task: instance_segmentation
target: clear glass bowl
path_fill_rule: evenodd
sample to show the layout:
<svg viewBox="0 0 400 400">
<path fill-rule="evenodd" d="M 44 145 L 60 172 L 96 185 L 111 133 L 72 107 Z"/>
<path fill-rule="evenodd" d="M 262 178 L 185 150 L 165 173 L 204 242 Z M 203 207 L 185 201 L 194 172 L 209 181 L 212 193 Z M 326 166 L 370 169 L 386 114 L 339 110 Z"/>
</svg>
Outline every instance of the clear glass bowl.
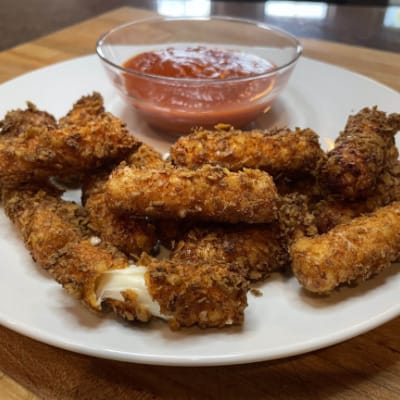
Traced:
<svg viewBox="0 0 400 400">
<path fill-rule="evenodd" d="M 281 30 L 253 21 L 223 17 L 195 18 L 169 18 L 160 16 L 118 26 L 103 35 L 98 41 L 96 50 L 112 82 L 129 105 L 135 107 L 138 113 L 153 127 L 178 134 L 189 133 L 194 126 L 211 127 L 219 123 L 231 124 L 236 127 L 243 127 L 255 119 L 261 114 L 268 111 L 273 100 L 284 88 L 294 67 L 302 52 L 301 46 L 296 38 Z M 127 60 L 140 53 L 170 48 L 195 47 L 195 46 L 239 52 L 258 56 L 270 63 L 272 67 L 267 72 L 248 77 L 222 78 L 175 78 L 143 73 L 124 67 Z"/>
</svg>

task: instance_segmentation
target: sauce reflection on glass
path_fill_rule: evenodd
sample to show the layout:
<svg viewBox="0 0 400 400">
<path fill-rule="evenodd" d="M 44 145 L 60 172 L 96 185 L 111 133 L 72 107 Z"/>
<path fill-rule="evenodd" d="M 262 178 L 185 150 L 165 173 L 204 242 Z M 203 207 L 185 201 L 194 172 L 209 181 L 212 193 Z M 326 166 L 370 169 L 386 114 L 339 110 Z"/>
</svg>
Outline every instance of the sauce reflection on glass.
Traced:
<svg viewBox="0 0 400 400">
<path fill-rule="evenodd" d="M 274 86 L 274 78 L 269 76 L 258 77 L 274 69 L 274 64 L 254 54 L 202 46 L 193 47 L 172 47 L 138 54 L 124 62 L 123 67 L 134 73 L 125 73 L 125 89 L 130 99 L 149 124 L 167 131 L 173 131 L 178 133 L 187 132 L 195 126 L 211 127 L 218 123 L 228 123 L 237 127 L 244 126 L 253 120 L 269 106 L 270 98 L 268 102 L 264 99 Z"/>
</svg>

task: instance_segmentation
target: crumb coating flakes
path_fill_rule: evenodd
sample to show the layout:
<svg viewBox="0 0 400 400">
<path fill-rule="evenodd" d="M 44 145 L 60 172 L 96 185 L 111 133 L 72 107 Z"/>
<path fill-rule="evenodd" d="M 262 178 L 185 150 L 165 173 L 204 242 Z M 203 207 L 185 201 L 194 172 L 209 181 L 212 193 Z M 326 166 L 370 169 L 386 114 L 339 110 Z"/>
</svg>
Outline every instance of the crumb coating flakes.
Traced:
<svg viewBox="0 0 400 400">
<path fill-rule="evenodd" d="M 385 170 L 378 176 L 375 191 L 367 197 L 352 201 L 338 199 L 332 196 L 328 196 L 312 205 L 312 211 L 315 217 L 319 233 L 325 233 L 337 225 L 348 222 L 352 219 L 364 214 L 370 213 L 381 207 L 389 204 L 395 201 L 400 201 L 400 163 L 398 162 L 392 167 Z"/>
<path fill-rule="evenodd" d="M 107 185 L 107 191 L 108 199 L 115 209 L 139 215 L 146 215 L 151 217 L 174 218 L 187 218 L 234 223 L 244 221 L 251 223 L 258 223 L 269 222 L 275 219 L 276 215 L 277 192 L 271 177 L 266 173 L 261 171 L 248 169 L 234 173 L 220 167 L 205 165 L 196 170 L 189 170 L 185 168 L 141 169 L 124 166 L 113 171 Z"/>
<path fill-rule="evenodd" d="M 201 129 L 190 135 L 179 138 L 171 148 L 171 160 L 174 164 L 192 168 L 196 168 L 206 163 L 225 167 L 233 171 L 239 170 L 243 168 L 256 168 L 264 170 L 274 176 L 281 175 L 291 175 L 308 171 L 314 171 L 324 154 L 320 147 L 317 134 L 309 129 L 297 129 L 293 131 L 288 129 L 269 131 L 256 130 L 250 131 L 242 131 L 231 128 L 227 130 L 218 129 L 211 131 Z"/>
<path fill-rule="evenodd" d="M 101 94 L 95 93 L 80 99 L 58 123 L 53 116 L 29 103 L 26 109 L 10 111 L 0 123 L 0 183 L 5 211 L 19 230 L 34 260 L 70 293 L 96 311 L 110 309 L 129 321 L 148 321 L 154 317 L 145 304 L 141 304 L 134 289 L 122 291 L 123 300 L 105 298 L 100 305 L 96 291 L 104 272 L 131 266 L 130 256 L 148 268 L 145 277 L 148 289 L 172 329 L 197 325 L 203 328 L 242 324 L 250 282 L 266 278 L 269 273 L 291 265 L 298 280 L 307 290 L 317 293 L 329 293 L 341 284 L 369 278 L 387 267 L 400 256 L 400 174 L 394 135 L 400 127 L 400 116 L 366 108 L 349 118 L 333 149 L 327 155 L 322 152 L 316 134 L 310 129 L 286 129 L 242 131 L 221 125 L 213 131 L 201 129 L 179 140 L 172 146 L 170 160 L 165 161 L 158 152 L 129 134 L 124 123 L 105 111 Z M 46 183 L 49 177 L 72 179 L 86 175 L 83 187 L 83 207 L 60 199 L 60 192 Z M 169 259 L 159 260 L 146 255 L 160 239 L 173 249 Z M 273 176 L 279 188 L 280 195 L 269 173 Z"/>
<path fill-rule="evenodd" d="M 102 307 L 98 302 L 96 292 L 97 282 L 103 273 L 111 270 L 127 268 L 131 264 L 126 256 L 106 241 L 93 241 L 93 232 L 89 229 L 87 212 L 77 204 L 62 200 L 52 193 L 41 190 L 21 189 L 17 190 L 3 190 L 2 200 L 7 214 L 21 232 L 24 241 L 31 253 L 34 260 L 71 294 L 80 299 L 93 310 L 101 311 Z M 147 258 L 147 286 L 153 299 L 159 302 L 162 312 L 170 317 L 170 326 L 175 329 L 181 326 L 219 327 L 227 325 L 243 323 L 243 311 L 246 306 L 247 283 L 240 275 L 227 269 L 225 265 L 210 265 L 194 266 Z M 129 320 L 148 321 L 152 316 L 144 305 L 138 302 L 134 290 L 127 290 L 123 292 L 124 301 L 105 299 L 103 306 L 112 308 L 118 315 Z"/>
<path fill-rule="evenodd" d="M 97 106 L 98 113 L 92 113 L 92 101 L 96 104 L 103 99 L 97 93 L 87 97 L 73 107 L 79 107 L 79 118 L 75 116 L 74 108 L 59 126 L 55 126 L 51 123 L 41 124 L 30 124 L 30 113 L 22 111 L 20 117 L 25 121 L 18 120 L 14 128 L 9 125 L 10 117 L 1 123 L 3 127 L 0 136 L 0 185 L 5 186 L 15 186 L 22 183 L 45 180 L 51 176 L 62 176 L 79 174 L 125 157 L 129 153 L 138 147 L 139 143 L 133 136 L 129 134 L 125 125 L 122 121 Z M 15 129 L 19 134 L 6 134 Z M 6 133 L 2 133 L 6 126 Z M 29 105 L 31 110 L 34 106 Z M 18 128 L 22 125 L 23 129 Z"/>
<path fill-rule="evenodd" d="M 157 242 L 154 225 L 144 218 L 136 218 L 131 215 L 124 215 L 116 214 L 110 207 L 106 199 L 105 186 L 109 174 L 100 172 L 86 178 L 86 181 L 82 189 L 82 195 L 84 208 L 88 211 L 90 223 L 90 228 L 100 236 L 102 240 L 109 242 L 125 253 L 136 259 L 143 251 L 150 252 Z"/>
<path fill-rule="evenodd" d="M 147 265 L 149 270 L 148 285 L 153 298 L 160 304 L 161 313 L 172 316 L 168 323 L 172 329 L 197 325 L 202 328 L 211 327 L 222 327 L 229 325 L 243 324 L 244 310 L 247 305 L 247 299 L 248 283 L 241 275 L 229 270 L 224 264 L 208 263 L 195 264 L 183 263 L 167 260 L 152 260 Z"/>
<path fill-rule="evenodd" d="M 393 262 L 397 260 L 400 254 L 400 202 L 396 202 L 380 209 L 369 215 L 357 217 L 346 224 L 338 225 L 328 232 L 324 234 L 310 238 L 303 237 L 294 242 L 290 249 L 293 272 L 301 284 L 309 291 L 319 293 L 328 293 L 341 284 L 348 283 L 361 279 L 366 279 L 388 267 Z"/>
<path fill-rule="evenodd" d="M 129 265 L 128 259 L 114 247 L 103 241 L 94 245 L 92 239 L 93 234 L 88 227 L 88 216 L 86 211 L 75 203 L 64 201 L 57 197 L 42 190 L 25 190 L 19 189 L 18 191 L 8 190 L 3 190 L 3 202 L 6 213 L 20 231 L 25 243 L 35 261 L 43 268 L 48 271 L 55 280 L 67 289 L 69 293 L 83 300 L 91 308 L 98 309 L 95 297 L 95 282 L 99 274 L 107 270 L 124 268 Z"/>
<path fill-rule="evenodd" d="M 398 153 L 395 145 L 394 136 L 400 127 L 400 114 L 387 115 L 375 107 L 371 109 L 365 108 L 356 114 L 349 117 L 344 130 L 339 136 L 335 143 L 335 147 L 328 153 L 326 162 L 322 167 L 321 175 L 323 180 L 333 193 L 341 194 L 344 198 L 352 200 L 373 193 L 376 186 L 378 176 L 383 172 L 386 167 L 397 161 Z"/>
<path fill-rule="evenodd" d="M 280 231 L 282 236 L 285 237 L 287 243 L 289 243 L 297 237 L 306 235 L 307 236 L 314 236 L 317 232 L 315 217 L 309 209 L 308 199 L 307 196 L 294 192 L 295 193 L 290 193 L 280 197 L 278 211 L 278 219 Z"/>
<path fill-rule="evenodd" d="M 282 237 L 277 224 L 249 225 L 241 224 L 237 226 L 212 226 L 200 228 L 195 228 L 189 231 L 182 240 L 178 242 L 171 255 L 171 259 L 194 264 L 217 262 L 223 264 L 227 264 L 229 268 L 241 274 L 247 279 L 254 281 L 266 278 L 271 272 L 280 270 L 288 265 L 289 259 L 285 241 Z"/>
<path fill-rule="evenodd" d="M 168 164 L 162 159 L 162 154 L 155 150 L 150 146 L 146 144 L 142 143 L 139 148 L 135 151 L 129 156 L 127 157 L 126 162 L 128 165 L 140 168 L 156 168 L 164 166 Z"/>
<path fill-rule="evenodd" d="M 57 124 L 56 119 L 50 114 L 45 111 L 38 110 L 36 106 L 32 102 L 27 102 L 27 108 L 23 110 L 19 109 L 7 112 L 4 118 L 0 123 L 0 134 L 2 138 L 7 137 L 14 137 L 24 133 L 29 127 L 46 127 L 49 129 L 56 128 Z"/>
</svg>

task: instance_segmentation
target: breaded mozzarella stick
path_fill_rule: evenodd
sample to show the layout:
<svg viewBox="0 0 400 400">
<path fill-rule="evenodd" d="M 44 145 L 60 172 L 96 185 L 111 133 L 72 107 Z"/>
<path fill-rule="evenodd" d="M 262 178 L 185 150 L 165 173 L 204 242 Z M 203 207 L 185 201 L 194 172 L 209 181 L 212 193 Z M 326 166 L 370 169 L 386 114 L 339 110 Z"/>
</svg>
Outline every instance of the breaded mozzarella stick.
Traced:
<svg viewBox="0 0 400 400">
<path fill-rule="evenodd" d="M 350 283 L 359 279 L 366 279 L 388 267 L 393 262 L 397 260 L 400 254 L 400 202 L 396 202 L 380 209 L 369 215 L 359 217 L 346 224 L 338 225 L 328 232 L 324 234 L 310 238 L 303 237 L 294 242 L 290 249 L 292 260 L 292 269 L 299 282 L 309 291 L 322 294 L 330 292 L 342 283 Z"/>
<path fill-rule="evenodd" d="M 389 204 L 395 201 L 400 201 L 400 162 L 396 162 L 392 167 L 386 169 L 377 179 L 376 187 L 373 193 L 366 197 L 353 201 L 339 200 L 332 196 L 328 196 L 313 204 L 311 207 L 316 220 L 316 224 L 320 233 L 324 233 L 339 224 L 348 222 L 352 219 L 364 214 L 370 213 L 381 207 Z"/>
<path fill-rule="evenodd" d="M 114 270 L 101 275 L 96 293 L 100 302 L 104 298 L 118 314 L 129 320 L 134 319 L 135 315 L 131 313 L 130 303 L 137 301 L 138 296 L 142 298 L 147 298 L 146 304 L 151 304 L 147 311 L 158 317 L 168 320 L 169 326 L 174 329 L 196 325 L 202 328 L 213 327 L 221 328 L 225 326 L 242 324 L 244 316 L 244 310 L 247 305 L 246 295 L 248 290 L 248 285 L 245 279 L 239 274 L 230 270 L 223 264 L 219 264 L 203 262 L 198 264 L 181 263 L 178 261 L 149 259 L 139 266 L 131 266 L 123 270 Z M 133 291 L 131 282 L 136 280 L 141 273 L 145 284 L 145 289 Z"/>
<path fill-rule="evenodd" d="M 240 273 L 247 279 L 254 281 L 263 279 L 272 272 L 283 269 L 289 264 L 289 258 L 286 246 L 286 242 L 281 236 L 281 232 L 276 224 L 244 225 L 237 226 L 212 226 L 200 228 L 195 228 L 189 231 L 182 240 L 178 242 L 171 255 L 171 260 L 178 260 L 182 263 L 188 263 L 197 264 L 201 262 L 214 263 L 218 262 L 228 264 L 230 268 Z"/>
<path fill-rule="evenodd" d="M 277 191 L 272 178 L 264 171 L 246 169 L 239 172 L 232 172 L 220 167 L 205 165 L 195 170 L 191 170 L 184 168 L 144 169 L 123 166 L 116 169 L 111 175 L 106 188 L 108 199 L 113 208 L 122 212 L 130 212 L 136 215 L 145 215 L 158 218 L 188 218 L 202 220 L 237 223 L 235 222 L 263 223 L 272 221 L 276 215 Z"/>
<path fill-rule="evenodd" d="M 212 131 L 200 130 L 190 135 L 181 137 L 171 148 L 171 160 L 174 164 L 191 168 L 196 168 L 204 164 L 218 165 L 236 171 L 245 168 L 256 168 L 264 170 L 274 176 L 281 175 L 290 175 L 313 171 L 324 154 L 320 147 L 317 134 L 309 129 L 297 129 L 293 131 L 285 129 L 268 132 L 259 130 L 247 131 L 236 130 L 232 128 L 226 131 L 221 129 Z"/>
<path fill-rule="evenodd" d="M 30 117 L 23 124 L 23 130 L 17 134 L 9 134 L 13 131 L 18 131 L 20 122 L 16 119 L 9 119 L 2 123 L 5 134 L 0 130 L 0 185 L 11 187 L 30 182 L 44 181 L 53 176 L 65 178 L 83 173 L 105 165 L 109 163 L 119 161 L 139 146 L 139 142 L 128 131 L 124 123 L 118 118 L 100 109 L 98 113 L 92 114 L 92 101 L 96 104 L 103 99 L 97 94 L 85 97 L 82 105 L 79 101 L 80 117 L 58 127 L 50 123 L 39 125 L 35 123 L 29 124 Z M 84 112 L 86 106 L 88 114 Z M 14 122 L 16 126 L 10 126 Z M 31 110 L 33 105 L 29 105 Z"/>
<path fill-rule="evenodd" d="M 49 272 L 67 291 L 80 299 L 93 310 L 99 311 L 108 306 L 112 307 L 117 314 L 129 320 L 149 321 L 153 316 L 168 320 L 171 327 L 175 329 L 181 326 L 219 327 L 242 323 L 244 310 L 246 306 L 247 283 L 241 276 L 220 265 L 205 264 L 187 267 L 178 263 L 149 259 L 142 265 L 133 265 L 127 257 L 113 246 L 95 236 L 88 228 L 87 214 L 83 208 L 73 203 L 61 200 L 52 193 L 27 189 L 17 191 L 3 190 L 3 202 L 7 214 L 19 229 L 26 245 L 39 265 Z"/>
<path fill-rule="evenodd" d="M 365 108 L 349 117 L 344 130 L 339 136 L 335 143 L 335 147 L 327 154 L 328 158 L 321 171 L 322 180 L 332 192 L 351 200 L 366 196 L 374 192 L 379 175 L 388 167 L 397 161 L 398 153 L 393 137 L 400 128 L 400 114 L 387 115 L 375 107 L 371 109 Z"/>
</svg>

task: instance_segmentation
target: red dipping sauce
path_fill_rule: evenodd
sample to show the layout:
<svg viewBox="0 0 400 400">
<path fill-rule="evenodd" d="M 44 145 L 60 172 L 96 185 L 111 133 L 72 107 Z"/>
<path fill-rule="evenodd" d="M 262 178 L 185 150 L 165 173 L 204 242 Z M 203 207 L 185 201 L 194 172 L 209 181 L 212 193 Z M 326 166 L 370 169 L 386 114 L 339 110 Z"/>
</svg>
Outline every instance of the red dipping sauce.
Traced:
<svg viewBox="0 0 400 400">
<path fill-rule="evenodd" d="M 163 130 L 179 133 L 188 133 L 195 126 L 211 127 L 218 123 L 228 123 L 237 127 L 244 126 L 253 120 L 268 107 L 271 98 L 266 98 L 274 86 L 274 77 L 258 77 L 274 69 L 274 65 L 262 58 L 252 54 L 202 46 L 194 47 L 172 47 L 138 54 L 126 61 L 122 66 L 134 72 L 124 74 L 127 94 L 143 117 L 152 125 Z"/>
</svg>

